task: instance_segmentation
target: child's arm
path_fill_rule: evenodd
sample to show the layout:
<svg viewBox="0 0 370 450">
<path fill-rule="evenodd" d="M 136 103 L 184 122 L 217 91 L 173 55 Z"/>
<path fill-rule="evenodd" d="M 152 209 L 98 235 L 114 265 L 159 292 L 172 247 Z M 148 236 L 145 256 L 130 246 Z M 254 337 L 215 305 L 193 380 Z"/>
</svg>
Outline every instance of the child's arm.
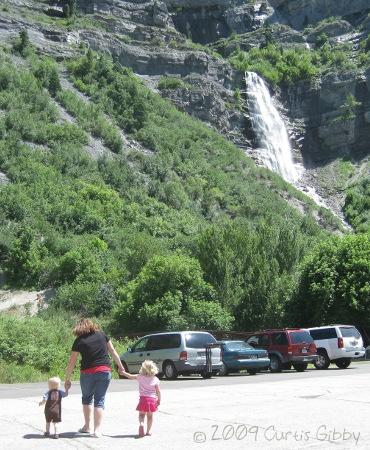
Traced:
<svg viewBox="0 0 370 450">
<path fill-rule="evenodd" d="M 124 370 L 119 370 L 119 374 L 131 380 L 135 380 L 137 379 L 137 375 L 133 375 L 129 373 Z"/>
<path fill-rule="evenodd" d="M 160 405 L 161 401 L 161 393 L 159 385 L 158 384 L 155 386 L 157 398 L 157 402 L 158 406 Z"/>
<path fill-rule="evenodd" d="M 43 400 L 39 402 L 39 406 L 41 406 L 45 404 L 47 400 L 48 394 L 48 392 L 44 394 L 42 399 Z"/>
<path fill-rule="evenodd" d="M 68 389 L 64 390 L 66 391 L 60 390 L 61 397 L 64 398 L 68 396 Z"/>
</svg>

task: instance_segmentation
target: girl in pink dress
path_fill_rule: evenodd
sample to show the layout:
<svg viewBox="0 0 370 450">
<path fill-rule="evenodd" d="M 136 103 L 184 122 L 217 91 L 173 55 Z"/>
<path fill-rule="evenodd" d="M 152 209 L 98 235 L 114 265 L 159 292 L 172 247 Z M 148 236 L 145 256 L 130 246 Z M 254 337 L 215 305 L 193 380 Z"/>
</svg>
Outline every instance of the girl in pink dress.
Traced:
<svg viewBox="0 0 370 450">
<path fill-rule="evenodd" d="M 136 379 L 139 384 L 139 390 L 140 398 L 136 410 L 139 411 L 139 437 L 144 437 L 144 427 L 145 415 L 147 418 L 147 428 L 146 435 L 151 436 L 151 429 L 153 421 L 153 414 L 157 409 L 160 404 L 161 398 L 161 394 L 159 384 L 159 380 L 156 376 L 158 373 L 158 368 L 154 362 L 146 359 L 142 364 L 138 375 L 132 375 L 125 371 L 119 371 L 120 375 L 124 376 L 130 379 Z"/>
</svg>

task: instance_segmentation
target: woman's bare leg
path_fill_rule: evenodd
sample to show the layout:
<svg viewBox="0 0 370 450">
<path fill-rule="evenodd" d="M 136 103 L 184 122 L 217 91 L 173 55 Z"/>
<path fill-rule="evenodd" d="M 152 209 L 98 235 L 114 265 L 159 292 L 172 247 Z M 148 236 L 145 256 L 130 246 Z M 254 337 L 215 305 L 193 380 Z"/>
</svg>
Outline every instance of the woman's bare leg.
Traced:
<svg viewBox="0 0 370 450">
<path fill-rule="evenodd" d="M 90 430 L 90 426 L 92 411 L 92 405 L 83 405 L 83 411 L 85 423 L 83 427 L 83 430 L 89 432 Z"/>
<path fill-rule="evenodd" d="M 46 422 L 45 432 L 48 433 L 50 433 L 50 422 Z"/>
<path fill-rule="evenodd" d="M 101 426 L 103 415 L 103 408 L 99 408 L 95 407 L 94 410 L 94 435 L 98 437 L 102 436 L 101 435 Z"/>
</svg>

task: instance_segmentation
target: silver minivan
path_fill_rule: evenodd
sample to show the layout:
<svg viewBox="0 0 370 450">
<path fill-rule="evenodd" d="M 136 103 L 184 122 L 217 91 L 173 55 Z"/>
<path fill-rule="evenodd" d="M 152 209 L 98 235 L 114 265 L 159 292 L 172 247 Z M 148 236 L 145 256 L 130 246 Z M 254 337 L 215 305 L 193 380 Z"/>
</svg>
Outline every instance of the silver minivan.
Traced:
<svg viewBox="0 0 370 450">
<path fill-rule="evenodd" d="M 123 366 L 131 373 L 138 373 L 143 361 L 147 359 L 153 360 L 157 365 L 160 371 L 159 376 L 163 375 L 168 379 L 176 379 L 178 375 L 195 374 L 201 374 L 203 378 L 208 378 L 213 374 L 218 373 L 222 367 L 221 352 L 220 348 L 211 348 L 212 374 L 206 370 L 206 345 L 216 343 L 216 339 L 209 332 L 187 331 L 174 332 L 158 333 L 145 336 L 138 340 L 133 346 L 120 356 Z"/>
</svg>

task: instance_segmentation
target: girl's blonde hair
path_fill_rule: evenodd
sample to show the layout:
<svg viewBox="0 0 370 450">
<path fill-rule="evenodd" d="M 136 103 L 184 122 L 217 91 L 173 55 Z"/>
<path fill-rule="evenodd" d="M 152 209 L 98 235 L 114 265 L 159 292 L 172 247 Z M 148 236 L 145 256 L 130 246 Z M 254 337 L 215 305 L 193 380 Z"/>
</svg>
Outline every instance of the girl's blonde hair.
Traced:
<svg viewBox="0 0 370 450">
<path fill-rule="evenodd" d="M 153 361 L 149 360 L 145 360 L 142 364 L 142 365 L 139 372 L 141 375 L 150 376 L 154 376 L 158 374 L 159 370 L 157 366 Z"/>
<path fill-rule="evenodd" d="M 73 334 L 77 337 L 98 331 L 99 330 L 100 330 L 99 326 L 90 319 L 88 318 L 84 318 L 86 319 L 80 319 L 76 324 L 73 330 Z"/>
<path fill-rule="evenodd" d="M 59 389 L 61 383 L 61 379 L 58 377 L 51 377 L 53 378 L 49 378 L 48 383 L 49 389 Z"/>
</svg>

